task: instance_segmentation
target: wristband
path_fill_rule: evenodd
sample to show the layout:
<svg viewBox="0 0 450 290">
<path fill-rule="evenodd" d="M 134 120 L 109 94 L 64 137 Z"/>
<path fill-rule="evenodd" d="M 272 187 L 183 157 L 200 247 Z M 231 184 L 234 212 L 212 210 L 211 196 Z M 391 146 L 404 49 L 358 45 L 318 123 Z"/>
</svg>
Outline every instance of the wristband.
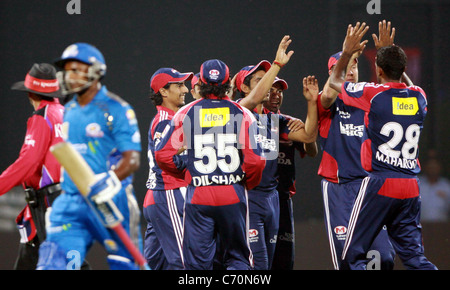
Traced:
<svg viewBox="0 0 450 290">
<path fill-rule="evenodd" d="M 283 68 L 284 65 L 283 65 L 277 61 L 274 61 L 273 64 L 276 65 L 277 65 L 281 68 Z"/>
</svg>

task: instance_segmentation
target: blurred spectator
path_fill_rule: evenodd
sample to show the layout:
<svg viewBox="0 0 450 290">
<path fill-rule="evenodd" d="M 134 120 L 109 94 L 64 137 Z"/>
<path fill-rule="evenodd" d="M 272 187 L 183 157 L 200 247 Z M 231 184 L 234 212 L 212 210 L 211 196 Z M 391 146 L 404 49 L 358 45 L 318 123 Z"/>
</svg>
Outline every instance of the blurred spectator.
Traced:
<svg viewBox="0 0 450 290">
<path fill-rule="evenodd" d="M 435 153 L 435 151 L 430 151 L 430 152 L 423 168 L 423 174 L 419 177 L 420 181 L 421 199 L 421 221 L 428 222 L 442 222 L 449 221 L 450 207 L 450 181 L 442 175 L 442 165 L 438 157 Z"/>
</svg>

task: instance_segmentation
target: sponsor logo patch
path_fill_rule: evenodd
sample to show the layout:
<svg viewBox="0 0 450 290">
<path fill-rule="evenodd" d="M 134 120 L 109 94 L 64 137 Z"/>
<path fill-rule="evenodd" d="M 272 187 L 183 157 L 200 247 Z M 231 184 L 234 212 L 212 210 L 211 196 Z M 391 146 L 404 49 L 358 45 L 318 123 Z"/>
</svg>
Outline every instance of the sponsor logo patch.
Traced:
<svg viewBox="0 0 450 290">
<path fill-rule="evenodd" d="M 392 100 L 393 115 L 414 115 L 417 113 L 419 108 L 417 98 L 399 98 L 393 97 Z"/>
<path fill-rule="evenodd" d="M 200 109 L 200 126 L 203 127 L 210 127 L 225 126 L 226 124 L 230 119 L 230 109 L 226 107 L 222 108 L 216 108 L 204 109 Z"/>
</svg>

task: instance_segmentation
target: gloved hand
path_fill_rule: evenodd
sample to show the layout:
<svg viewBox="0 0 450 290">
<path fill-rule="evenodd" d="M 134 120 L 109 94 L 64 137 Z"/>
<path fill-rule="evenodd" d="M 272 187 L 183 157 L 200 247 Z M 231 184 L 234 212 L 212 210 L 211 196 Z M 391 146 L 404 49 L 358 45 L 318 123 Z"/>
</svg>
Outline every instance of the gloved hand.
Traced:
<svg viewBox="0 0 450 290">
<path fill-rule="evenodd" d="M 96 182 L 95 182 L 88 187 L 90 187 L 89 198 L 97 204 L 105 203 L 109 201 L 120 191 L 122 186 L 120 181 L 114 172 L 114 171 L 110 170 L 110 171 L 98 174 L 96 174 Z"/>
</svg>

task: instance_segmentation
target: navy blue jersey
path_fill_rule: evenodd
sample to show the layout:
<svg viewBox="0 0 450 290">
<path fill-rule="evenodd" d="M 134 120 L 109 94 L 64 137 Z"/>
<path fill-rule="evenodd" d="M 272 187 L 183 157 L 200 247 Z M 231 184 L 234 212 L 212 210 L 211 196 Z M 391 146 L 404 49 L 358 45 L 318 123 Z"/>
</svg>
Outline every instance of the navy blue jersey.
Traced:
<svg viewBox="0 0 450 290">
<path fill-rule="evenodd" d="M 282 192 L 289 193 L 290 197 L 296 193 L 295 182 L 296 178 L 295 157 L 296 154 L 303 158 L 305 155 L 305 151 L 303 147 L 303 143 L 280 139 L 279 143 L 278 166 L 278 184 L 277 191 Z"/>
<path fill-rule="evenodd" d="M 356 179 L 361 179 L 367 176 L 367 172 L 362 167 L 360 154 L 362 144 L 368 138 L 364 126 L 365 111 L 355 107 L 345 105 L 343 101 L 338 97 L 332 105 L 327 109 L 323 108 L 321 104 L 321 99 L 322 93 L 320 93 L 318 100 L 319 126 L 319 141 L 323 152 L 321 162 L 318 170 L 318 174 L 329 181 L 335 183 L 346 183 Z"/>
<path fill-rule="evenodd" d="M 185 106 L 178 111 L 162 135 L 161 140 L 156 146 L 155 157 L 158 164 L 161 168 L 170 174 L 177 176 L 184 174 L 186 181 L 203 193 L 198 195 L 212 200 L 198 200 L 194 198 L 193 203 L 221 205 L 233 202 L 229 198 L 233 199 L 237 195 L 232 193 L 227 198 L 225 190 L 223 195 L 218 196 L 221 188 L 215 186 L 231 186 L 235 184 L 245 185 L 249 189 L 253 188 L 260 183 L 262 170 L 266 162 L 258 145 L 258 141 L 255 137 L 256 127 L 256 120 L 249 111 L 227 98 L 222 99 L 212 96 L 207 99 L 200 99 Z M 183 146 L 187 147 L 187 161 L 182 160 L 176 153 Z M 205 191 L 213 191 L 207 195 Z"/>
<path fill-rule="evenodd" d="M 414 176 L 420 172 L 420 167 L 418 161 L 418 148 L 419 138 L 427 111 L 427 102 L 425 93 L 420 87 L 414 86 L 408 87 L 403 83 L 388 83 L 384 84 L 364 83 L 355 83 L 345 82 L 342 87 L 342 92 L 341 96 L 345 104 L 360 108 L 368 114 L 365 122 L 367 130 L 368 138 L 363 144 L 361 151 L 361 157 L 363 168 L 370 172 L 378 172 L 390 174 L 397 173 L 404 175 Z"/>
<path fill-rule="evenodd" d="M 266 114 L 260 114 L 254 113 L 255 118 L 257 119 L 258 129 L 258 133 L 255 138 L 256 138 L 262 149 L 266 160 L 266 165 L 263 171 L 263 176 L 258 186 L 254 188 L 256 190 L 270 192 L 277 188 L 278 184 L 278 161 L 279 143 L 280 137 L 287 139 L 287 135 L 289 134 L 289 130 L 287 126 L 288 119 L 280 114 L 275 114 L 271 112 Z"/>
</svg>

